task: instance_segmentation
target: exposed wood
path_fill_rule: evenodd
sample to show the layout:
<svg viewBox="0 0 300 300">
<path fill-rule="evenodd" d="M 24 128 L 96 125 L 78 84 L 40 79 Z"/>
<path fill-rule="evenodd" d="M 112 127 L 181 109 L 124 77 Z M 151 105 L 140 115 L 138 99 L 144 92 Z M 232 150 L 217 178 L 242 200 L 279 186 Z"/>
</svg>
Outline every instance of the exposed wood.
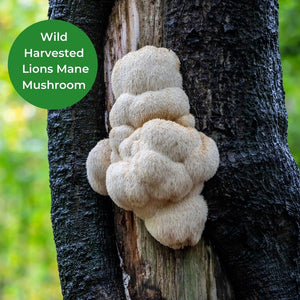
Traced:
<svg viewBox="0 0 300 300">
<path fill-rule="evenodd" d="M 174 300 L 209 299 L 232 299 L 233 295 L 229 284 L 216 256 L 212 246 L 202 241 L 195 247 L 175 251 L 163 246 L 153 239 L 144 227 L 143 221 L 136 217 L 130 212 L 115 207 L 115 220 L 117 240 L 119 251 L 123 261 L 123 272 L 130 276 L 128 284 L 128 289 L 131 299 L 170 299 Z M 104 50 L 105 58 L 104 64 L 107 99 L 107 110 L 109 111 L 115 100 L 112 95 L 110 78 L 112 69 L 116 61 L 128 52 L 135 50 L 146 45 L 162 46 L 162 27 L 163 5 L 162 1 L 130 0 L 124 0 L 116 3 L 112 11 L 107 31 L 107 39 Z"/>
<path fill-rule="evenodd" d="M 109 20 L 109 26 L 107 30 L 105 48 L 104 52 L 105 58 L 105 74 L 104 72 L 106 87 L 107 105 L 107 109 L 109 112 L 114 102 L 114 98 L 111 91 L 111 85 L 110 81 L 112 69 L 116 61 L 127 53 L 138 49 L 146 45 L 160 46 L 162 42 L 162 0 L 156 1 L 127 0 L 125 1 L 117 1 L 111 13 Z"/>
</svg>

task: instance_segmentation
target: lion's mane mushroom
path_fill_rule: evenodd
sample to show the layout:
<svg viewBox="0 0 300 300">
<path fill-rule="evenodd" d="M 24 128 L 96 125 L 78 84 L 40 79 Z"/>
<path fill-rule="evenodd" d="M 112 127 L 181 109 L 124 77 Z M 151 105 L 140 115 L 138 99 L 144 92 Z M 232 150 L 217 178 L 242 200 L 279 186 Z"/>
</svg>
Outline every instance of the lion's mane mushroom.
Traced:
<svg viewBox="0 0 300 300">
<path fill-rule="evenodd" d="M 117 205 L 125 209 L 130 210 L 145 221 L 145 226 L 154 238 L 164 245 L 176 249 L 195 244 L 199 241 L 207 218 L 207 205 L 201 193 L 204 182 L 211 178 L 216 172 L 219 162 L 218 150 L 214 141 L 194 128 L 195 124 L 194 118 L 189 112 L 190 108 L 188 98 L 182 88 L 182 78 L 179 71 L 180 63 L 174 52 L 164 48 L 158 48 L 151 46 L 147 46 L 137 51 L 129 53 L 115 63 L 112 75 L 112 89 L 117 100 L 113 106 L 109 116 L 111 127 L 109 138 L 101 141 L 91 150 L 87 160 L 87 173 L 90 184 L 95 191 L 104 195 L 108 194 Z"/>
</svg>

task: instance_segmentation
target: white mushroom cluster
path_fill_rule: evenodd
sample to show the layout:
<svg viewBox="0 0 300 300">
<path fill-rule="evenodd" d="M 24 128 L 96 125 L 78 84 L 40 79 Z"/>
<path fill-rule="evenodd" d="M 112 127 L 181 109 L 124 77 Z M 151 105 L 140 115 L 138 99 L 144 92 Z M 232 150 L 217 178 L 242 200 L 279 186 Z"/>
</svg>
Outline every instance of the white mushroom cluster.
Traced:
<svg viewBox="0 0 300 300">
<path fill-rule="evenodd" d="M 189 112 L 190 108 L 188 98 L 182 88 L 182 78 L 179 71 L 180 63 L 178 58 L 174 52 L 164 48 L 158 48 L 151 46 L 147 46 L 137 51 L 130 52 L 117 62 L 112 72 L 112 89 L 117 100 L 113 106 L 109 116 L 110 124 L 112 128 L 108 139 L 101 140 L 91 151 L 87 160 L 87 173 L 90 184 L 95 191 L 103 195 L 109 195 L 116 204 L 124 209 L 133 211 L 136 215 L 145 221 L 145 225 L 150 234 L 163 245 L 176 249 L 197 244 L 201 236 L 207 216 L 207 206 L 204 198 L 200 194 L 203 188 L 203 184 L 215 174 L 219 163 L 219 155 L 217 147 L 214 141 L 194 128 L 195 124 L 194 118 Z"/>
</svg>

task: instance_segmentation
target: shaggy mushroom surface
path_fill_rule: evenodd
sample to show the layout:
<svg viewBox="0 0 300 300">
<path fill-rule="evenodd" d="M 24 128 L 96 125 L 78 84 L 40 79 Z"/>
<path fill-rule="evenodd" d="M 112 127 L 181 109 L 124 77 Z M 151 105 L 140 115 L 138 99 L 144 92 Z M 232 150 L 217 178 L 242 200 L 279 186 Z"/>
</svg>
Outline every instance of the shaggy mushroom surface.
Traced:
<svg viewBox="0 0 300 300">
<path fill-rule="evenodd" d="M 103 195 L 109 195 L 114 202 L 121 208 L 133 211 L 136 215 L 144 220 L 146 228 L 154 238 L 164 245 L 176 249 L 197 244 L 203 231 L 207 217 L 207 205 L 201 193 L 205 181 L 209 180 L 215 173 L 219 164 L 219 154 L 215 142 L 204 134 L 196 130 L 194 117 L 189 113 L 190 108 L 188 98 L 182 88 L 182 78 L 180 72 L 180 61 L 174 52 L 165 48 L 158 48 L 151 46 L 147 46 L 127 54 L 115 64 L 112 74 L 112 89 L 116 99 L 109 116 L 111 128 L 108 139 L 101 140 L 90 152 L 87 161 L 87 174 L 90 185 L 97 192 Z"/>
</svg>

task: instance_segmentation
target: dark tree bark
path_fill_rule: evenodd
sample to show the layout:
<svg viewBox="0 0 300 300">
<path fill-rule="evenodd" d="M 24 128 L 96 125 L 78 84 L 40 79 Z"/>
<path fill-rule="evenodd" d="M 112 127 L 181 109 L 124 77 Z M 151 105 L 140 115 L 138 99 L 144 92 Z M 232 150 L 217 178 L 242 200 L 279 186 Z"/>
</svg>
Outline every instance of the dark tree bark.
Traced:
<svg viewBox="0 0 300 300">
<path fill-rule="evenodd" d="M 192 105 L 192 111 L 198 118 L 198 128 L 214 138 L 218 145 L 221 157 L 221 163 L 216 176 L 206 184 L 204 193 L 209 205 L 209 221 L 206 228 L 205 236 L 216 246 L 221 260 L 232 282 L 237 299 L 296 299 L 300 296 L 299 281 L 299 222 L 300 178 L 298 168 L 288 149 L 287 140 L 287 116 L 285 108 L 281 66 L 278 44 L 278 3 L 274 0 L 236 1 L 221 1 L 217 0 L 201 1 L 165 0 L 164 45 L 174 50 L 181 58 L 184 87 Z"/>
<path fill-rule="evenodd" d="M 103 38 L 111 6 L 113 1 L 70 1 L 64 0 L 58 1 L 50 0 L 49 17 L 53 19 L 61 19 L 72 23 L 76 25 L 87 33 L 96 47 L 98 55 L 99 71 L 96 81 L 92 89 L 83 100 L 69 108 L 58 110 L 49 111 L 48 119 L 50 181 L 52 204 L 51 213 L 62 292 L 65 299 L 124 299 L 124 291 L 114 235 L 113 218 L 110 199 L 98 195 L 91 190 L 86 178 L 85 162 L 90 149 L 101 139 L 106 136 L 104 121 L 105 102 L 104 97 L 103 68 Z"/>
<path fill-rule="evenodd" d="M 147 32 L 136 41 L 138 48 L 146 43 L 160 45 L 173 49 L 180 58 L 185 90 L 190 100 L 192 112 L 196 117 L 197 128 L 215 139 L 218 145 L 221 157 L 220 167 L 215 177 L 205 185 L 204 194 L 209 206 L 209 218 L 205 232 L 206 246 L 202 242 L 193 250 L 173 251 L 159 245 L 149 239 L 142 229 L 142 223 L 135 222 L 131 214 L 116 213 L 117 239 L 121 254 L 126 260 L 124 269 L 131 272 L 131 281 L 140 288 L 129 290 L 133 299 L 162 299 L 169 283 L 161 284 L 158 277 L 150 280 L 151 286 L 146 286 L 147 278 L 154 278 L 149 264 L 138 265 L 136 259 L 146 258 L 147 263 L 154 254 L 161 265 L 172 268 L 177 266 L 176 276 L 192 275 L 190 271 L 180 269 L 180 261 L 191 255 L 190 266 L 194 266 L 195 256 L 215 255 L 210 248 L 210 243 L 215 247 L 232 285 L 237 299 L 296 299 L 299 295 L 299 223 L 300 177 L 298 168 L 289 151 L 286 138 L 287 124 L 278 42 L 278 9 L 276 0 L 233 1 L 207 0 L 202 1 L 166 0 L 155 0 L 148 3 L 161 11 L 161 18 L 155 19 L 154 30 L 161 26 L 161 39 L 154 33 L 149 42 Z M 124 299 L 123 286 L 115 242 L 110 199 L 97 196 L 89 187 L 86 179 L 85 162 L 88 153 L 98 140 L 106 136 L 105 127 L 105 109 L 103 74 L 103 39 L 111 7 L 110 1 L 50 1 L 49 17 L 63 19 L 78 25 L 87 33 L 95 44 L 99 58 L 99 75 L 91 92 L 79 103 L 67 109 L 49 112 L 48 122 L 50 177 L 52 200 L 52 220 L 58 256 L 58 262 L 63 294 L 66 299 Z M 231 292 L 224 292 L 229 285 L 223 276 L 220 285 L 216 284 L 218 299 L 230 299 Z M 142 15 L 130 13 L 130 9 L 125 4 L 128 25 L 137 15 L 141 23 L 148 19 Z M 193 299 L 187 294 L 181 295 L 180 286 L 173 299 Z M 130 254 L 130 248 L 134 245 L 134 251 L 142 245 L 147 245 L 146 250 Z M 141 9 L 143 1 L 134 0 L 135 8 L 146 12 L 147 6 Z M 138 247 L 135 240 L 125 240 L 135 234 L 140 236 Z M 162 272 L 162 280 L 169 281 L 168 273 Z M 131 0 L 120 0 L 121 6 Z M 212 294 L 208 293 L 202 297 L 210 298 Z M 132 235 L 126 233 L 126 229 L 132 230 Z"/>
</svg>

